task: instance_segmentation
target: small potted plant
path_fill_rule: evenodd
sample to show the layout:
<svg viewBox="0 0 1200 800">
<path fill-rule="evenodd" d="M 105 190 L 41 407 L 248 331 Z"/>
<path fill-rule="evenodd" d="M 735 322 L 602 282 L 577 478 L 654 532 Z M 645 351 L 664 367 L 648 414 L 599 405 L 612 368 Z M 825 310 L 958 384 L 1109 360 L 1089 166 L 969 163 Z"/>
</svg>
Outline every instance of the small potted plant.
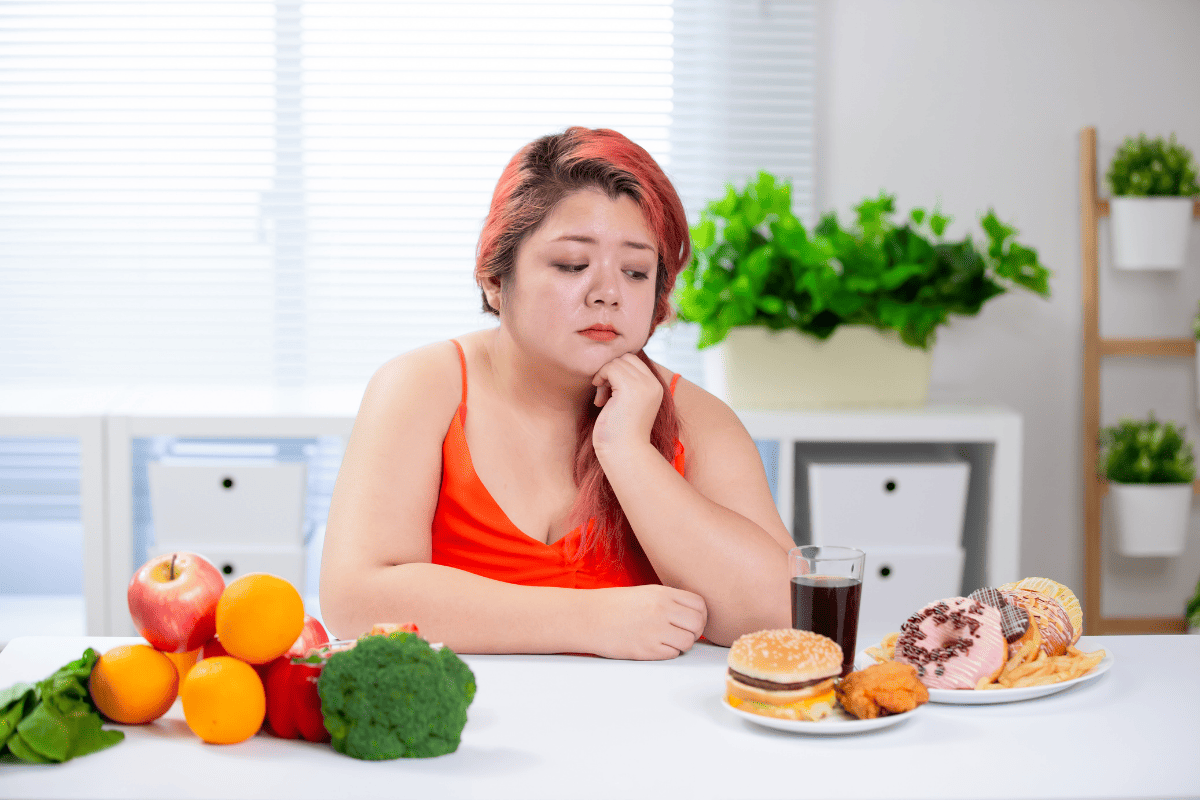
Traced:
<svg viewBox="0 0 1200 800">
<path fill-rule="evenodd" d="M 1048 297 L 1049 272 L 1039 261 L 1036 251 L 1013 240 L 1016 232 L 990 212 L 980 220 L 987 241 L 979 246 L 968 236 L 957 241 L 942 238 L 951 218 L 917 208 L 897 221 L 894 196 L 882 193 L 857 205 L 855 223 L 843 227 L 834 212 L 826 215 L 810 233 L 792 211 L 790 184 L 764 172 L 739 191 L 730 185 L 723 197 L 708 204 L 693 230 L 693 260 L 679 277 L 679 318 L 700 324 L 699 348 L 722 344 L 717 358 L 708 362 L 710 383 L 736 408 L 780 408 L 919 405 L 927 398 L 932 346 L 938 329 L 954 315 L 975 316 L 987 301 L 1017 286 Z"/>
<path fill-rule="evenodd" d="M 1186 542 L 1195 469 L 1192 447 L 1184 437 L 1184 429 L 1169 422 L 1161 423 L 1151 413 L 1146 421 L 1126 419 L 1101 431 L 1101 469 L 1108 480 L 1119 553 L 1132 556 L 1170 556 L 1182 553 Z"/>
<path fill-rule="evenodd" d="M 1189 150 L 1176 142 L 1174 133 L 1168 140 L 1141 135 L 1126 139 L 1116 153 L 1106 176 L 1113 195 L 1110 204 L 1114 265 L 1126 269 L 1177 269 L 1185 262 L 1188 238 L 1193 211 L 1193 197 L 1200 194 L 1196 164 Z"/>
</svg>

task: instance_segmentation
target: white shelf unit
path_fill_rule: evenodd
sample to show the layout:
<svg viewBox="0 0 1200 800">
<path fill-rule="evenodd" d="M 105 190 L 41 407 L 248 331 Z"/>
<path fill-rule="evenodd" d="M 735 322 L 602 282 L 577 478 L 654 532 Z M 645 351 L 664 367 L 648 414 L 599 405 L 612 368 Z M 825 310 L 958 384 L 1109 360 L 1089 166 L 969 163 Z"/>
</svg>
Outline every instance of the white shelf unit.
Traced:
<svg viewBox="0 0 1200 800">
<path fill-rule="evenodd" d="M 779 449 L 772 481 L 779 513 L 795 539 L 802 542 L 807 538 L 807 481 L 801 466 L 808 460 L 829 460 L 875 462 L 892 458 L 909 460 L 946 453 L 970 462 L 971 472 L 962 545 L 966 551 L 964 590 L 1019 580 L 1022 455 L 1022 419 L 1017 412 L 1002 407 L 970 405 L 932 405 L 908 409 L 862 410 L 770 411 L 737 410 L 738 416 L 761 449 L 774 445 Z"/>
</svg>

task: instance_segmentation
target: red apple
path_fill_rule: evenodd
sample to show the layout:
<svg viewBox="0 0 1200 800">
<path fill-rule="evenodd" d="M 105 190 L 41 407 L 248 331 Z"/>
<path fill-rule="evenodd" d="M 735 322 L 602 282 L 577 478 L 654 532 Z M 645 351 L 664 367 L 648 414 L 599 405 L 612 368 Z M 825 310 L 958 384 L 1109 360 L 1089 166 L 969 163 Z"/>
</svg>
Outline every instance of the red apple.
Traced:
<svg viewBox="0 0 1200 800">
<path fill-rule="evenodd" d="M 288 658 L 305 656 L 310 648 L 329 643 L 329 637 L 327 632 L 320 621 L 311 615 L 306 614 L 303 628 L 298 638 L 282 656 Z"/>
<path fill-rule="evenodd" d="M 198 554 L 187 552 L 176 552 L 162 555 L 147 562 L 133 576 L 128 586 L 127 597 L 131 617 L 140 634 L 156 649 L 167 652 L 184 652 L 199 648 L 214 636 L 216 605 L 225 587 L 224 577 L 214 565 Z"/>
</svg>

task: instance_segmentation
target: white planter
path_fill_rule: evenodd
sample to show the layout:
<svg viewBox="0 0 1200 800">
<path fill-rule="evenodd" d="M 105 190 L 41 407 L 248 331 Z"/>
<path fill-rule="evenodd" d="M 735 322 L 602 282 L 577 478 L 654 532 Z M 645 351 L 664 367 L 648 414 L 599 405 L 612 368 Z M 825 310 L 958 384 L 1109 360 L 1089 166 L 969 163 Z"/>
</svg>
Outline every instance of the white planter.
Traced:
<svg viewBox="0 0 1200 800">
<path fill-rule="evenodd" d="M 1116 267 L 1126 269 L 1177 269 L 1185 263 L 1193 210 L 1193 199 L 1185 197 L 1113 197 L 1109 203 L 1113 245 L 1113 260 Z"/>
<path fill-rule="evenodd" d="M 780 410 L 843 407 L 886 407 L 923 405 L 927 400 L 933 353 L 905 345 L 896 333 L 880 331 L 870 326 L 841 326 L 825 342 L 798 331 L 772 331 L 763 327 L 741 327 L 732 329 L 722 344 L 703 350 L 709 389 L 737 409 Z"/>
<path fill-rule="evenodd" d="M 1187 535 L 1193 489 L 1192 484 L 1123 484 L 1110 482 L 1111 509 L 1115 526 L 1118 551 L 1126 556 L 1174 556 L 1184 552 Z"/>
</svg>

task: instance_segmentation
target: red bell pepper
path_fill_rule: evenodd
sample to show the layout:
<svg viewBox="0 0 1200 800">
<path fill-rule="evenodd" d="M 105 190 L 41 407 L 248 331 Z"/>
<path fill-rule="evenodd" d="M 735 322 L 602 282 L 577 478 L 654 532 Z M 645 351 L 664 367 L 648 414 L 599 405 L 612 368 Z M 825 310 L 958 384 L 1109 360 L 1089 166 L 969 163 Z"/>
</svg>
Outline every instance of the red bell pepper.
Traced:
<svg viewBox="0 0 1200 800">
<path fill-rule="evenodd" d="M 264 684 L 266 695 L 266 722 L 271 731 L 281 738 L 302 739 L 314 742 L 331 742 L 331 736 L 324 726 L 318 687 L 318 680 L 325 662 L 332 654 L 353 646 L 354 642 L 320 644 L 310 648 L 304 658 L 286 654 L 265 665 Z M 368 635 L 386 635 L 399 631 L 420 634 L 417 625 L 410 623 L 402 624 L 375 624 Z"/>
<path fill-rule="evenodd" d="M 266 718 L 271 731 L 280 738 L 299 739 L 315 742 L 329 742 L 331 737 L 324 724 L 317 684 L 323 664 L 293 663 L 292 656 L 285 655 L 270 663 L 266 673 L 265 685 L 266 695 Z"/>
</svg>

